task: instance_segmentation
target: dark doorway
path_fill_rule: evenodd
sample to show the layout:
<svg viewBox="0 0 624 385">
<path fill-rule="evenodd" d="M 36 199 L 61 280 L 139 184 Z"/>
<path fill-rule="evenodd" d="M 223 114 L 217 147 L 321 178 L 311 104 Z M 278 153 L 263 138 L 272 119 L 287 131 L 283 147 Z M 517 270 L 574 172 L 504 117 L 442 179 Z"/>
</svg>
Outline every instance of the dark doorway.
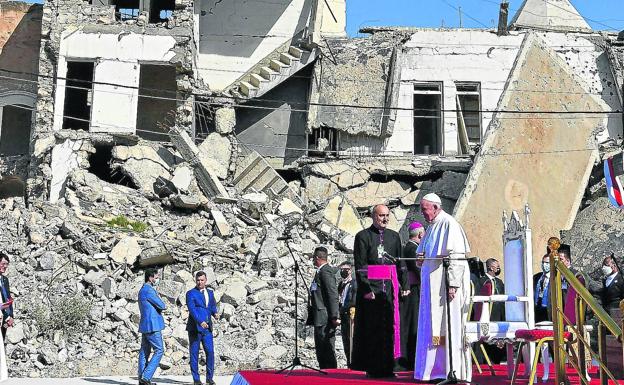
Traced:
<svg viewBox="0 0 624 385">
<path fill-rule="evenodd" d="M 88 131 L 90 127 L 91 108 L 94 67 L 94 62 L 70 62 L 67 63 L 67 69 L 65 93 L 63 119 L 63 129 L 83 130 Z"/>
<path fill-rule="evenodd" d="M 142 64 L 140 69 L 139 94 L 136 129 L 137 135 L 147 140 L 160 141 L 169 141 L 168 132 L 174 123 L 175 117 L 177 89 L 176 78 L 176 70 L 174 66 L 164 65 L 160 65 Z"/>
<path fill-rule="evenodd" d="M 29 150 L 30 134 L 32 119 L 32 109 L 26 106 L 19 106 L 7 105 L 2 108 L 2 116 L 0 136 L 0 155 L 23 155 L 28 154 Z"/>
</svg>

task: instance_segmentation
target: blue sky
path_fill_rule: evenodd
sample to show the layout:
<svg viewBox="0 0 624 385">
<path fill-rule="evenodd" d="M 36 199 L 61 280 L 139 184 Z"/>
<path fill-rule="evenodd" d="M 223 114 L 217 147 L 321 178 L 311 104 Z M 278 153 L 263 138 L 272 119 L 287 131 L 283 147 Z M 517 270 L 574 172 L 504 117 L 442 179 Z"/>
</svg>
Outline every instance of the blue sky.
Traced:
<svg viewBox="0 0 624 385">
<path fill-rule="evenodd" d="M 490 28 L 497 25 L 500 0 L 347 0 L 347 31 L 350 36 L 356 36 L 359 29 L 364 26 L 399 26 L 440 27 L 443 19 L 445 27 L 459 27 L 459 13 L 453 7 L 462 9 L 463 17 L 463 26 L 469 28 L 483 28 L 483 24 Z M 606 30 L 613 29 L 618 32 L 624 30 L 624 0 L 571 0 L 571 2 L 586 19 L 592 28 L 598 30 Z M 510 0 L 510 20 L 524 0 Z"/>
</svg>

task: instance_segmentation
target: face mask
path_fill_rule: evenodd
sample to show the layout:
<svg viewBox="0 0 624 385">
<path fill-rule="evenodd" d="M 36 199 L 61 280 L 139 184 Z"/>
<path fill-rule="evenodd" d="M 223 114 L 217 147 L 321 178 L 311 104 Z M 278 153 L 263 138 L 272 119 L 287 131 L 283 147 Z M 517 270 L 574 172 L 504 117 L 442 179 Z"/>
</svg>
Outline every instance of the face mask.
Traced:
<svg viewBox="0 0 624 385">
<path fill-rule="evenodd" d="M 550 263 L 542 263 L 542 269 L 544 273 L 549 273 L 550 271 Z"/>
<path fill-rule="evenodd" d="M 340 276 L 344 279 L 345 279 L 350 275 L 350 271 L 345 269 L 344 269 L 340 271 Z"/>
<path fill-rule="evenodd" d="M 158 278 L 156 279 L 155 279 L 153 283 L 154 285 L 158 285 L 160 281 L 160 279 Z"/>
<path fill-rule="evenodd" d="M 495 276 L 499 276 L 501 273 L 501 269 L 497 269 L 494 273 Z"/>
<path fill-rule="evenodd" d="M 602 272 L 604 276 L 608 276 L 612 274 L 613 273 L 613 269 L 609 266 L 603 266 L 602 268 Z"/>
</svg>

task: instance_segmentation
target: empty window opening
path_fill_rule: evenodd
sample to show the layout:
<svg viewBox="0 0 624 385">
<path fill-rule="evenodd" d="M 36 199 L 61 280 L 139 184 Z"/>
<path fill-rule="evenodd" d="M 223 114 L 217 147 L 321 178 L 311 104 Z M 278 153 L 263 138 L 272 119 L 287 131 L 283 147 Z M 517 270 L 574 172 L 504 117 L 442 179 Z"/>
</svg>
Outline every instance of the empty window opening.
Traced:
<svg viewBox="0 0 624 385">
<path fill-rule="evenodd" d="M 160 65 L 142 64 L 140 68 L 139 93 L 136 130 L 138 136 L 148 140 L 159 141 L 169 141 L 168 132 L 175 122 L 176 99 L 177 95 L 176 70 L 174 66 L 164 65 Z"/>
<path fill-rule="evenodd" d="M 26 106 L 16 105 L 7 105 L 0 108 L 1 123 L 0 136 L 0 155 L 11 156 L 28 154 L 32 119 L 32 109 Z"/>
<path fill-rule="evenodd" d="M 116 20 L 121 21 L 130 20 L 138 18 L 140 11 L 140 0 L 115 0 L 111 3 L 115 6 L 115 14 Z"/>
<path fill-rule="evenodd" d="M 327 127 L 321 127 L 319 128 L 314 128 L 308 136 L 308 156 L 313 157 L 324 157 L 332 155 L 337 155 L 339 134 L 335 128 Z"/>
<path fill-rule="evenodd" d="M 172 16 L 175 5 L 175 0 L 151 0 L 150 3 L 149 18 L 149 22 L 152 23 L 164 22 L 168 20 Z"/>
<path fill-rule="evenodd" d="M 94 62 L 70 62 L 67 63 L 67 68 L 63 120 L 63 129 L 71 129 L 88 131 L 90 126 L 91 111 L 93 87 Z"/>
<path fill-rule="evenodd" d="M 414 154 L 442 154 L 442 83 L 418 83 L 414 85 Z"/>
<path fill-rule="evenodd" d="M 482 123 L 481 108 L 480 83 L 456 83 L 457 95 L 458 123 L 458 128 L 461 130 L 465 128 L 465 132 L 470 146 L 475 146 L 481 142 L 481 131 Z"/>
<path fill-rule="evenodd" d="M 95 146 L 95 152 L 89 156 L 89 172 L 95 175 L 100 179 L 110 183 L 126 186 L 137 190 L 137 186 L 132 182 L 130 178 L 123 174 L 119 169 L 114 167 L 112 163 L 112 150 L 113 146 Z"/>
</svg>

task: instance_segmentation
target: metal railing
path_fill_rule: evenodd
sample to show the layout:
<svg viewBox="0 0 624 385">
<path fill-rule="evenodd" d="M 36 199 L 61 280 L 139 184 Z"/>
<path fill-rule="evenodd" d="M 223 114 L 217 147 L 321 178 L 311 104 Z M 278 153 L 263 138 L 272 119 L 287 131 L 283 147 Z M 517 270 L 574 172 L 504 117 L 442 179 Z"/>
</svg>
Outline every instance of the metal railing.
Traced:
<svg viewBox="0 0 624 385">
<path fill-rule="evenodd" d="M 549 242 L 551 271 L 550 290 L 552 297 L 552 315 L 554 335 L 554 361 L 556 377 L 556 384 L 561 385 L 570 383 L 566 369 L 566 361 L 571 365 L 583 385 L 589 385 L 585 356 L 588 351 L 593 360 L 597 362 L 600 368 L 600 385 L 607 385 L 609 379 L 618 383 L 613 373 L 607 368 L 607 347 L 606 338 L 608 330 L 621 344 L 623 336 L 621 328 L 591 294 L 575 273 L 568 268 L 559 257 L 557 252 L 559 247 L 557 238 L 552 247 L 550 238 Z M 593 350 L 586 335 L 586 311 L 589 307 L 598 322 L 598 353 Z M 562 295 L 562 277 L 567 282 L 568 290 L 575 290 L 576 294 L 574 302 L 576 319 L 572 320 L 565 314 Z M 568 340 L 563 337 L 566 329 L 574 336 Z M 622 362 L 622 355 L 617 358 Z"/>
</svg>

